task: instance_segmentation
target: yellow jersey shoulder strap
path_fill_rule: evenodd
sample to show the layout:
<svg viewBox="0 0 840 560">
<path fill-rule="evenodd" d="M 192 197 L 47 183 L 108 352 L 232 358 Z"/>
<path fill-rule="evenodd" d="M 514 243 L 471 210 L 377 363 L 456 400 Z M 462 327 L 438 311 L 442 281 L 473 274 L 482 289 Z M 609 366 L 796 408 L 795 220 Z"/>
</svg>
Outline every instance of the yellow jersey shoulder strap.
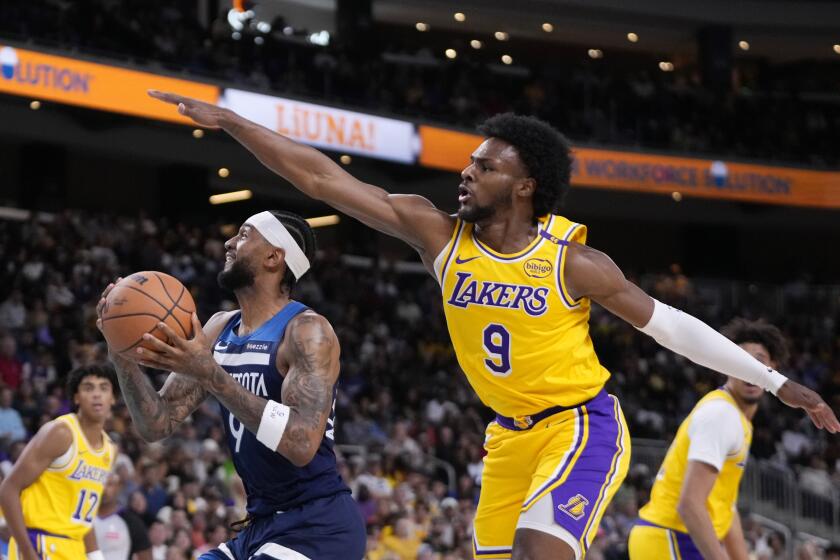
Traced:
<svg viewBox="0 0 840 560">
<path fill-rule="evenodd" d="M 569 291 L 565 280 L 566 274 L 565 269 L 567 258 L 566 248 L 570 242 L 586 243 L 587 226 L 572 221 L 560 215 L 553 215 L 546 229 L 540 231 L 540 234 L 558 247 L 556 262 L 557 278 L 557 288 L 563 303 L 569 310 L 579 308 L 583 298 L 574 299 Z"/>
<path fill-rule="evenodd" d="M 541 234 L 557 245 L 566 245 L 570 242 L 586 243 L 587 229 L 585 225 L 574 222 L 563 216 L 559 215 L 553 215 L 553 219 L 547 222 L 549 226 L 544 230 L 542 230 Z"/>
<path fill-rule="evenodd" d="M 448 242 L 437 256 L 433 264 L 434 270 L 439 284 L 442 285 L 446 270 L 459 244 L 465 224 L 461 219 L 456 218 L 455 226 Z"/>
</svg>

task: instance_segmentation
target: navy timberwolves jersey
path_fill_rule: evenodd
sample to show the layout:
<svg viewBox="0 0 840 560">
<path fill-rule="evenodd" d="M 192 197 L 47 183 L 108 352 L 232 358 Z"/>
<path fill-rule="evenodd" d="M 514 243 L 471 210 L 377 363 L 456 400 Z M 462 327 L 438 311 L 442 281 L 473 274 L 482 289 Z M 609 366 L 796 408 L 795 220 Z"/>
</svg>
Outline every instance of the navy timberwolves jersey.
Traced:
<svg viewBox="0 0 840 560">
<path fill-rule="evenodd" d="M 297 467 L 281 455 L 267 448 L 225 407 L 221 406 L 229 446 L 235 467 L 246 488 L 248 514 L 255 516 L 273 514 L 278 511 L 285 511 L 315 499 L 349 491 L 337 472 L 333 443 L 335 412 L 335 387 L 333 393 L 333 405 L 320 446 L 312 461 L 304 467 Z M 260 397 L 281 402 L 281 390 L 283 379 L 276 368 L 275 359 L 287 325 L 297 315 L 308 308 L 302 304 L 291 300 L 283 309 L 249 335 L 240 337 L 235 334 L 241 322 L 241 312 L 237 312 L 229 321 L 214 344 L 214 358 L 233 378 L 249 391 Z"/>
</svg>

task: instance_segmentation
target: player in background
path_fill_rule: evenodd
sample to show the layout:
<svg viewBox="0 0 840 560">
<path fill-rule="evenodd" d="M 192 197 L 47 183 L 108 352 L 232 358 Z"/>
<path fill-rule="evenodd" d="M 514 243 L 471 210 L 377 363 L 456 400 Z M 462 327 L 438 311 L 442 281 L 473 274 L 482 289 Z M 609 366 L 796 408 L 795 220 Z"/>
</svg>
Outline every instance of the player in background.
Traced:
<svg viewBox="0 0 840 560">
<path fill-rule="evenodd" d="M 659 471 L 651 493 L 651 499 L 639 512 L 640 519 L 629 535 L 629 551 L 631 560 L 645 560 L 651 558 L 681 558 L 685 560 L 749 560 L 737 506 L 738 488 L 745 468 L 753 433 L 752 422 L 763 393 L 762 388 L 730 377 L 723 386 L 705 395 L 681 424 Z M 735 319 L 720 331 L 766 366 L 775 369 L 786 362 L 788 352 L 784 338 L 776 327 L 764 322 Z"/>
<path fill-rule="evenodd" d="M 805 409 L 819 429 L 840 430 L 836 416 L 817 394 L 768 368 L 701 321 L 657 301 L 628 280 L 608 256 L 585 245 L 586 227 L 556 213 L 569 184 L 572 160 L 568 141 L 549 125 L 534 118 L 509 114 L 493 116 L 479 128 L 486 139 L 476 148 L 460 177 L 457 214 L 449 216 L 421 196 L 395 194 L 359 181 L 318 150 L 293 141 L 221 107 L 170 93 L 151 91 L 150 96 L 172 104 L 202 127 L 224 129 L 268 167 L 311 198 L 320 200 L 386 234 L 402 239 L 418 252 L 427 269 L 440 283 L 448 328 L 459 363 L 482 401 L 496 412 L 498 418 L 488 426 L 481 494 L 474 523 L 474 554 L 475 558 L 558 559 L 582 558 L 595 535 L 603 512 L 626 475 L 629 458 L 629 437 L 618 401 L 603 390 L 610 373 L 599 363 L 587 329 L 592 300 L 657 340 L 660 344 L 704 366 L 750 382 L 776 394 L 785 404 Z"/>
<path fill-rule="evenodd" d="M 194 337 L 187 341 L 159 323 L 170 344 L 145 334 L 146 343 L 155 349 L 137 349 L 132 359 L 112 354 L 125 400 L 139 433 L 149 442 L 165 438 L 211 394 L 220 402 L 231 456 L 246 489 L 248 518 L 237 537 L 200 556 L 201 560 L 256 560 L 272 558 L 335 560 L 360 560 L 364 554 L 366 537 L 364 523 L 349 490 L 338 474 L 333 446 L 336 386 L 339 374 L 339 342 L 328 320 L 290 297 L 296 281 L 309 270 L 315 251 L 315 235 L 305 219 L 287 212 L 265 211 L 249 217 L 226 243 L 226 262 L 218 279 L 221 286 L 235 293 L 240 310 L 215 314 L 203 328 L 193 314 Z M 146 366 L 172 372 L 158 393 L 134 359 Z M 97 310 L 100 314 L 111 285 L 106 288 Z"/>
<path fill-rule="evenodd" d="M 9 558 L 13 560 L 49 559 L 54 560 L 104 560 L 98 547 L 92 523 L 100 505 L 104 484 L 116 457 L 116 448 L 103 429 L 116 400 L 117 381 L 113 369 L 106 364 L 79 367 L 69 373 L 67 383 L 67 395 L 72 398 L 77 411 L 59 417 L 42 426 L 26 447 L 5 480 L 0 485 L 0 503 L 12 536 L 9 548 Z"/>
</svg>

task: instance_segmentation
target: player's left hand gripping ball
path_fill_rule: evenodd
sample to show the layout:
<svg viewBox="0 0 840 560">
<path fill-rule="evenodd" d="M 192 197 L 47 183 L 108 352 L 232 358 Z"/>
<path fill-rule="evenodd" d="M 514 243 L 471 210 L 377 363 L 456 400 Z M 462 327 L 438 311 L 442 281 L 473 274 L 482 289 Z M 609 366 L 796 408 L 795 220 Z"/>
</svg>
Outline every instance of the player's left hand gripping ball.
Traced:
<svg viewBox="0 0 840 560">
<path fill-rule="evenodd" d="M 172 371 L 198 378 L 208 378 L 217 366 L 211 354 L 209 340 L 205 334 L 196 314 L 194 312 L 191 318 L 194 335 L 191 339 L 186 339 L 178 335 L 164 323 L 158 323 L 158 329 L 167 337 L 167 343 L 150 334 L 146 334 L 143 338 L 146 347 L 138 347 L 136 351 L 137 361 L 142 365 L 158 369 Z"/>
</svg>

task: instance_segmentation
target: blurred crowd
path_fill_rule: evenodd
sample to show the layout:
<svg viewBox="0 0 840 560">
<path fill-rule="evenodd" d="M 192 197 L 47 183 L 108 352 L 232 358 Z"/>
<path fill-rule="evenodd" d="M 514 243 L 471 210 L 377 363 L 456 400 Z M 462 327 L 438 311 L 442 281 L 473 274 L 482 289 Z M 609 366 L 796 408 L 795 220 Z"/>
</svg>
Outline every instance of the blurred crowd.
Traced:
<svg viewBox="0 0 840 560">
<path fill-rule="evenodd" d="M 437 284 L 430 277 L 352 266 L 333 247 L 323 249 L 313 271 L 296 288 L 295 297 L 319 311 L 333 323 L 342 345 L 342 369 L 337 406 L 336 441 L 341 474 L 352 489 L 368 527 L 370 560 L 471 558 L 471 522 L 481 485 L 483 430 L 491 415 L 470 389 L 455 360 L 445 326 Z M 71 368 L 107 358 L 95 322 L 95 304 L 103 287 L 116 277 L 138 270 L 161 270 L 177 277 L 190 287 L 202 318 L 233 305 L 232 296 L 218 288 L 215 278 L 223 262 L 223 224 L 194 226 L 160 220 L 67 212 L 48 222 L 0 221 L 0 456 L 0 473 L 7 474 L 27 440 L 46 421 L 69 410 L 62 379 Z M 244 517 L 244 493 L 227 453 L 218 405 L 208 400 L 172 438 L 151 445 L 142 442 L 132 427 L 126 407 L 118 405 L 108 428 L 121 450 L 115 471 L 120 475 L 120 504 L 144 521 L 156 559 L 189 559 L 231 537 L 230 523 Z M 716 289 L 688 278 L 677 266 L 665 274 L 636 280 L 658 298 L 689 311 L 718 327 L 734 316 L 763 317 L 779 325 L 790 338 L 793 356 L 785 372 L 821 392 L 828 402 L 840 410 L 840 340 L 835 329 L 838 312 L 837 292 L 820 291 L 801 281 L 774 289 L 782 298 L 768 298 L 757 288 L 747 286 L 737 299 L 731 282 Z M 698 398 L 721 382 L 721 377 L 681 359 L 597 307 L 592 313 L 591 330 L 600 359 L 614 373 L 607 390 L 619 395 L 634 437 L 668 440 Z M 803 414 L 788 410 L 767 397 L 756 418 L 752 454 L 798 477 L 802 484 L 825 496 L 840 482 L 840 443 L 814 430 Z M 655 471 L 637 462 L 606 515 L 589 560 L 626 558 L 626 538 L 639 506 L 645 502 Z M 783 537 L 755 523 L 747 531 L 755 559 L 774 560 L 785 557 Z M 802 560 L 828 559 L 810 542 L 797 553 Z M 160 384 L 165 372 L 151 373 Z"/>
<path fill-rule="evenodd" d="M 727 157 L 742 157 L 830 166 L 840 164 L 840 147 L 835 140 L 840 132 L 840 78 L 835 63 L 810 61 L 775 65 L 757 59 L 738 66 L 732 89 L 717 92 L 703 86 L 697 64 L 686 62 L 668 73 L 657 70 L 658 58 L 640 59 L 620 56 L 588 59 L 580 47 L 576 57 L 565 54 L 572 46 L 511 45 L 514 63 L 506 67 L 497 57 L 471 48 L 460 34 L 433 40 L 415 30 L 382 28 L 348 42 L 335 41 L 323 47 L 310 43 L 306 32 L 289 26 L 279 15 L 257 26 L 257 17 L 245 21 L 237 32 L 228 20 L 229 3 L 223 3 L 219 14 L 199 15 L 199 3 L 186 0 L 143 0 L 75 2 L 37 0 L 8 4 L 0 13 L 0 37 L 127 61 L 133 64 L 221 79 L 240 86 L 323 100 L 332 103 L 470 128 L 489 115 L 510 110 L 534 114 L 556 125 L 576 142 L 650 148 Z M 449 61 L 443 53 L 448 46 L 458 46 L 458 58 Z"/>
</svg>

